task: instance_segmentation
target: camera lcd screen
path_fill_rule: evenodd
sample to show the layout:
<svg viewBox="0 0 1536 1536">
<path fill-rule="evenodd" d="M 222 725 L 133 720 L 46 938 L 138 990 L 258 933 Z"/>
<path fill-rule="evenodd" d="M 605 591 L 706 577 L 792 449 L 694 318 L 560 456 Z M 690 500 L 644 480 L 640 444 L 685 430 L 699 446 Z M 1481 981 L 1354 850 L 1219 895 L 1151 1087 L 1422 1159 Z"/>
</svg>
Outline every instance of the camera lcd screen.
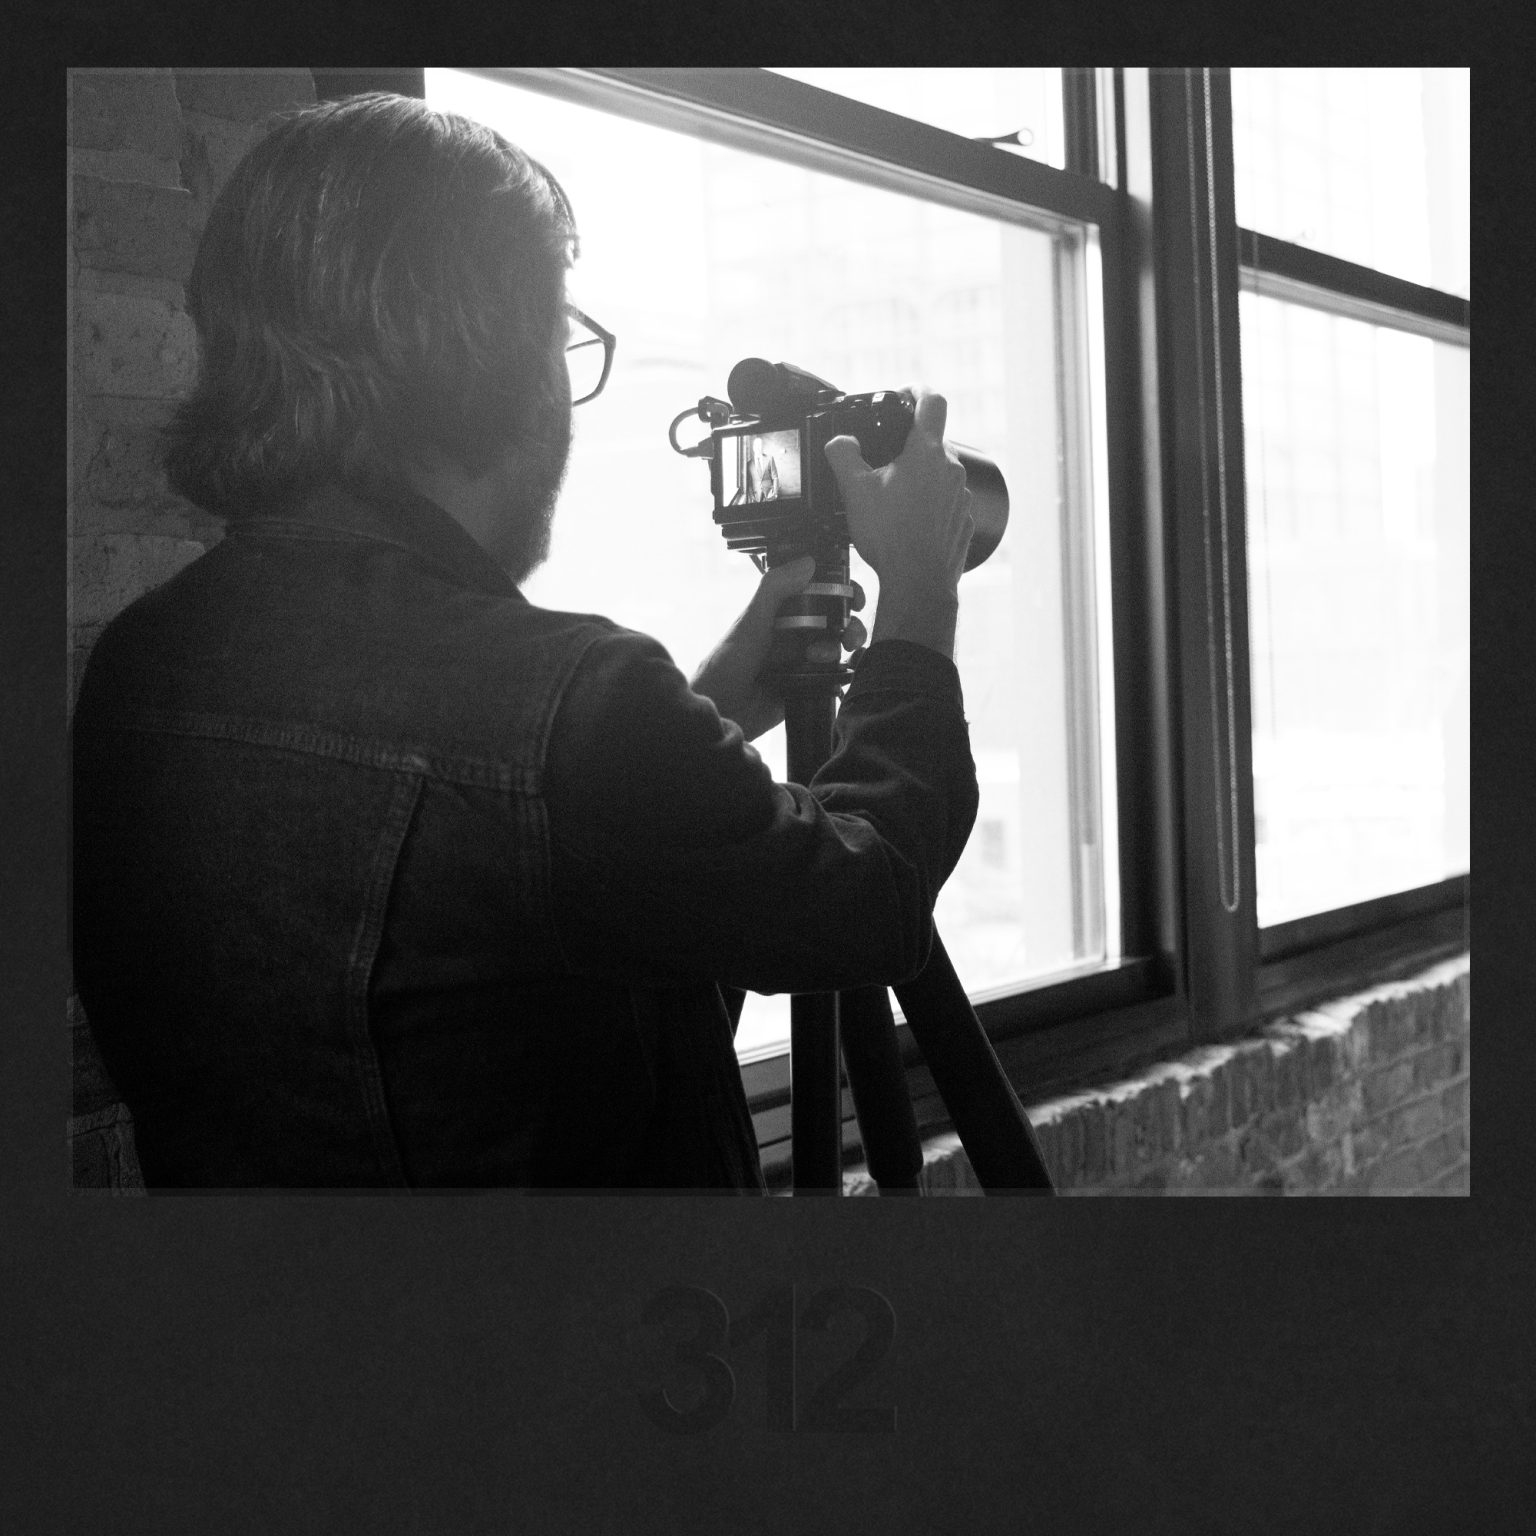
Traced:
<svg viewBox="0 0 1536 1536">
<path fill-rule="evenodd" d="M 802 492 L 800 430 L 784 430 L 743 434 L 736 439 L 736 489 L 730 504 L 763 502 L 800 496 Z"/>
</svg>

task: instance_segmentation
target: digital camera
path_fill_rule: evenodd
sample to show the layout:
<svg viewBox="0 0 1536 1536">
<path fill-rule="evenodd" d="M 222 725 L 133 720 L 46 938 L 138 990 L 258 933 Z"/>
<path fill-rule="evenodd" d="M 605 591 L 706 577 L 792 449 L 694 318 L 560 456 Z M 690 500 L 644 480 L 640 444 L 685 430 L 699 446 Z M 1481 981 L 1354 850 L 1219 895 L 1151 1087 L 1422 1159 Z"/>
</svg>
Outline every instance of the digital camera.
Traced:
<svg viewBox="0 0 1536 1536">
<path fill-rule="evenodd" d="M 900 454 L 914 419 L 914 401 L 904 390 L 845 395 L 828 382 L 792 365 L 748 357 L 733 367 L 728 380 L 729 403 L 709 396 L 674 419 L 669 437 L 676 452 L 709 459 L 715 519 L 730 549 L 747 553 L 763 571 L 810 552 L 818 562 L 815 577 L 803 596 L 786 604 L 775 624 L 786 640 L 775 653 L 774 671 L 798 670 L 788 659 L 794 643 L 800 650 L 821 631 L 839 634 L 847 622 L 853 590 L 848 572 L 849 534 L 837 480 L 822 450 L 832 438 L 854 437 L 870 467 L 886 466 Z M 998 465 L 975 450 L 948 443 L 966 471 L 974 528 L 964 567 L 967 571 L 985 560 L 997 546 L 1008 521 L 1008 492 Z M 691 414 L 709 422 L 711 431 L 706 439 L 686 449 L 677 442 L 677 426 Z"/>
</svg>

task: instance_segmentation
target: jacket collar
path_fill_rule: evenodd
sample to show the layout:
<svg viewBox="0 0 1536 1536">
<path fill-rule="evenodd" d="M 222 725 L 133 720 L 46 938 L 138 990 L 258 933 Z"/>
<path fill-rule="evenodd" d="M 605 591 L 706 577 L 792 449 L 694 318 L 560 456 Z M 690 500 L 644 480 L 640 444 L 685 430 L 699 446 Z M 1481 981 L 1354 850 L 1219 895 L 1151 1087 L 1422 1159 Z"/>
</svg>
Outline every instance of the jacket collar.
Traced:
<svg viewBox="0 0 1536 1536">
<path fill-rule="evenodd" d="M 518 595 L 518 590 L 507 575 L 455 519 L 429 499 L 408 490 L 360 492 L 337 482 L 327 482 L 282 505 L 263 507 L 231 522 L 228 534 L 270 537 L 362 539 L 396 546 L 418 557 L 458 584 L 498 595 Z"/>
</svg>

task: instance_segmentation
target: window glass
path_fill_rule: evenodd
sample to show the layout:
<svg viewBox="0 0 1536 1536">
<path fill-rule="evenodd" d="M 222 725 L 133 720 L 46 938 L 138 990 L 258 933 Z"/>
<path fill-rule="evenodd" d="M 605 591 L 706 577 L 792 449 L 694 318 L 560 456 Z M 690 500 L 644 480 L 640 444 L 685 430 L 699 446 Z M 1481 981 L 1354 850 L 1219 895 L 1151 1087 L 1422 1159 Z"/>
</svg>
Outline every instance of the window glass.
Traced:
<svg viewBox="0 0 1536 1536">
<path fill-rule="evenodd" d="M 1061 169 L 1065 164 L 1062 70 L 1046 68 L 816 68 L 774 68 L 775 73 L 970 138 L 1000 139 L 1017 133 L 1019 141 L 998 147 Z"/>
<path fill-rule="evenodd" d="M 1236 215 L 1239 225 L 1464 297 L 1469 296 L 1469 71 L 1464 69 L 1233 68 L 1232 81 Z"/>
<path fill-rule="evenodd" d="M 746 557 L 730 553 L 713 522 L 707 465 L 669 450 L 668 423 L 706 394 L 723 397 L 731 367 L 747 355 L 794 363 L 850 392 L 926 383 L 949 399 L 948 436 L 999 461 L 1011 491 L 1010 529 L 992 559 L 962 579 L 958 654 L 982 798 L 977 831 L 937 904 L 937 922 L 960 975 L 973 995 L 1096 962 L 1119 942 L 1104 913 L 1117 910 L 1100 828 L 1113 823 L 1096 658 L 1108 620 L 1102 571 L 1094 563 L 1094 449 L 1087 436 L 1103 387 L 1090 388 L 1089 280 L 1094 249 L 1077 233 L 1055 236 L 755 156 L 473 76 L 427 71 L 428 101 L 482 119 L 546 163 L 570 193 L 582 235 L 571 300 L 619 338 L 606 391 L 575 413 L 575 442 L 548 563 L 526 585 L 529 599 L 549 607 L 601 613 L 659 638 L 690 673 L 750 598 L 758 577 Z M 788 1037 L 788 998 L 749 999 L 737 1043 L 744 1059 L 782 1048 Z M 755 743 L 777 777 L 785 775 L 782 728 Z M 875 609 L 879 582 L 855 556 L 855 572 Z M 703 423 L 684 422 L 679 439 L 701 436 Z"/>
<path fill-rule="evenodd" d="M 1262 927 L 1437 881 L 1469 869 L 1469 351 L 1462 347 L 1246 292 L 1241 297 L 1246 448 L 1258 914 Z"/>
</svg>

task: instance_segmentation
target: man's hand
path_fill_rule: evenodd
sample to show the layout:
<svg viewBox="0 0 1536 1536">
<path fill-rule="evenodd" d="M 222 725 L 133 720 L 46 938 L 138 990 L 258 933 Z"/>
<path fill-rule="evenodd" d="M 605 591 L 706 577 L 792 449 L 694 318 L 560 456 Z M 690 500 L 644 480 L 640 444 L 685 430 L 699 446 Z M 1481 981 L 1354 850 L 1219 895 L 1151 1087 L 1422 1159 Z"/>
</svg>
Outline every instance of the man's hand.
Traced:
<svg viewBox="0 0 1536 1536">
<path fill-rule="evenodd" d="M 691 681 L 694 691 L 710 698 L 721 715 L 735 722 L 749 741 L 756 738 L 784 720 L 783 699 L 762 686 L 760 676 L 772 645 L 773 623 L 780 607 L 810 584 L 816 568 L 812 556 L 805 556 L 767 571 L 749 604 Z M 821 640 L 807 647 L 808 660 L 828 664 L 841 660 L 843 650 L 857 650 L 867 640 L 865 625 L 855 616 L 837 640 Z M 854 609 L 863 606 L 864 596 L 855 583 Z"/>
<path fill-rule="evenodd" d="M 837 477 L 853 545 L 880 577 L 881 586 L 873 639 L 901 638 L 924 644 L 952 658 L 958 601 L 957 586 L 974 529 L 963 467 L 943 442 L 948 404 L 941 395 L 919 390 L 915 394 L 915 418 L 902 452 L 890 464 L 875 470 L 862 459 L 856 439 L 845 436 L 832 439 L 825 446 L 825 456 Z"/>
</svg>

